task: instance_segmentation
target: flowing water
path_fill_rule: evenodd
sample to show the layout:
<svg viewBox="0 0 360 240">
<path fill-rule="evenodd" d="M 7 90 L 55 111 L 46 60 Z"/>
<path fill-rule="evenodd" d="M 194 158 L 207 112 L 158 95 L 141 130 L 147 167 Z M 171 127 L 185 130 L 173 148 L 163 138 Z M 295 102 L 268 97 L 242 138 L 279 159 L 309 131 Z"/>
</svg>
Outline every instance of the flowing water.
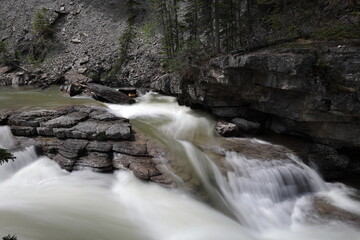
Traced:
<svg viewBox="0 0 360 240">
<path fill-rule="evenodd" d="M 0 166 L 0 235 L 16 234 L 19 239 L 34 240 L 127 239 L 178 240 L 182 239 L 197 240 L 221 239 L 228 240 L 304 240 L 360 240 L 360 224 L 350 217 L 360 213 L 360 205 L 356 191 L 342 184 L 332 184 L 324 182 L 315 171 L 305 165 L 294 155 L 288 152 L 286 159 L 256 159 L 236 152 L 226 151 L 219 146 L 219 138 L 213 136 L 214 121 L 209 116 L 178 105 L 174 98 L 153 94 L 148 94 L 139 98 L 137 103 L 130 106 L 108 105 L 109 110 L 117 115 L 129 118 L 136 128 L 159 140 L 176 156 L 176 160 L 168 169 L 178 183 L 179 189 L 168 189 L 152 183 L 144 183 L 135 178 L 131 172 L 119 171 L 112 174 L 100 174 L 89 171 L 67 172 L 50 159 L 36 155 L 32 147 L 15 152 L 17 159 Z M 313 202 L 315 198 L 323 199 L 341 213 L 342 218 L 333 217 L 329 214 L 320 214 L 315 210 Z M 16 141 L 7 127 L 0 127 L 0 147 L 13 149 Z M 186 188 L 189 178 L 194 178 L 200 187 L 202 198 Z M 220 160 L 210 153 L 211 148 L 224 152 L 224 157 Z M 272 144 L 254 139 L 247 140 L 257 146 Z"/>
</svg>

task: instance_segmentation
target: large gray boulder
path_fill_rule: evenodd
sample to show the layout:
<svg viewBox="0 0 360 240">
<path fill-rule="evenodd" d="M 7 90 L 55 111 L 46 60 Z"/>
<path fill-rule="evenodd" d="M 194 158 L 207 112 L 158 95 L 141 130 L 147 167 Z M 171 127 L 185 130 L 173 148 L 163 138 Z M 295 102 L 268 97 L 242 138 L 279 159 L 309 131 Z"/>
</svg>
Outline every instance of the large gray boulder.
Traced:
<svg viewBox="0 0 360 240">
<path fill-rule="evenodd" d="M 259 123 L 248 121 L 244 119 L 239 118 L 235 118 L 231 120 L 231 123 L 235 124 L 241 132 L 248 133 L 257 133 L 259 130 L 261 125 Z"/>
<path fill-rule="evenodd" d="M 101 85 L 97 84 L 87 84 L 85 88 L 85 91 L 91 95 L 94 99 L 104 102 L 119 104 L 130 104 L 135 103 L 135 100 L 127 95 L 121 92 L 116 90 L 116 89 Z"/>
<path fill-rule="evenodd" d="M 234 137 L 238 135 L 239 131 L 238 132 L 238 128 L 235 124 L 223 121 L 220 121 L 216 123 L 215 130 L 219 135 L 226 137 Z"/>
</svg>

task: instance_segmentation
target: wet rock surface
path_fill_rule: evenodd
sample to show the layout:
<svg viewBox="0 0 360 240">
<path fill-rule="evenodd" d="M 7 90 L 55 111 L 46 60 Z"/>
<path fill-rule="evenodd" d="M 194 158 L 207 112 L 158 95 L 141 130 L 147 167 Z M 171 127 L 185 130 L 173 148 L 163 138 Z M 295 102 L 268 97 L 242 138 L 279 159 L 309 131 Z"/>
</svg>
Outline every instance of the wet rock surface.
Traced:
<svg viewBox="0 0 360 240">
<path fill-rule="evenodd" d="M 258 123 L 250 128 L 248 123 L 232 122 L 245 132 L 259 129 L 268 130 L 279 134 L 296 136 L 306 140 L 311 144 L 318 144 L 332 148 L 336 152 L 349 158 L 350 165 L 342 169 L 344 174 L 358 174 L 360 169 L 349 166 L 358 165 L 359 159 L 351 152 L 359 152 L 360 146 L 360 77 L 359 73 L 360 65 L 360 49 L 358 45 L 344 43 L 339 46 L 325 42 L 323 48 L 307 46 L 300 47 L 264 49 L 253 53 L 228 55 L 212 59 L 206 64 L 198 68 L 193 69 L 175 80 L 176 76 L 165 76 L 152 84 L 153 87 L 164 93 L 177 96 L 180 103 L 196 108 L 202 108 L 212 112 L 216 117 L 229 121 L 239 118 Z M 340 177 L 335 167 L 331 169 L 330 165 L 335 163 L 343 167 L 343 157 L 339 155 L 335 158 L 319 148 L 313 147 L 309 153 L 311 161 L 318 165 L 321 173 L 329 179 Z"/>
<path fill-rule="evenodd" d="M 71 171 L 88 168 L 98 172 L 110 172 L 117 169 L 129 169 L 133 171 L 134 175 L 143 180 L 157 182 L 168 186 L 173 185 L 173 182 L 161 172 L 163 162 L 158 159 L 163 156 L 164 150 L 158 151 L 154 151 L 148 144 L 149 139 L 133 130 L 131 125 L 127 119 L 121 118 L 111 114 L 104 109 L 100 108 L 83 106 L 71 106 L 52 110 L 22 111 L 11 112 L 0 111 L 0 121 L 1 125 L 8 125 L 14 135 L 18 137 L 19 144 L 23 146 L 35 145 L 39 152 L 53 159 L 64 169 Z"/>
<path fill-rule="evenodd" d="M 246 133 L 257 133 L 260 129 L 260 124 L 256 122 L 247 121 L 246 119 L 239 118 L 235 118 L 231 120 L 231 123 L 235 124 L 238 127 L 239 131 Z"/>
<path fill-rule="evenodd" d="M 219 149 L 213 149 L 214 152 L 219 155 L 224 156 L 226 152 L 235 152 L 240 154 L 249 159 L 254 159 L 267 161 L 272 160 L 284 160 L 289 161 L 290 159 L 289 155 L 294 153 L 289 149 L 285 147 L 279 145 L 275 145 L 265 142 L 253 139 L 243 138 L 224 138 L 222 139 L 218 139 L 219 145 Z"/>
<path fill-rule="evenodd" d="M 358 228 L 360 227 L 360 215 L 335 206 L 330 201 L 325 198 L 321 197 L 314 197 L 313 201 L 313 205 L 315 212 L 318 216 L 322 218 L 323 221 L 340 221 L 348 223 Z"/>
<path fill-rule="evenodd" d="M 233 137 L 237 136 L 239 132 L 238 128 L 235 124 L 227 122 L 221 121 L 220 121 L 216 123 L 215 130 L 219 135 L 226 137 Z"/>
</svg>

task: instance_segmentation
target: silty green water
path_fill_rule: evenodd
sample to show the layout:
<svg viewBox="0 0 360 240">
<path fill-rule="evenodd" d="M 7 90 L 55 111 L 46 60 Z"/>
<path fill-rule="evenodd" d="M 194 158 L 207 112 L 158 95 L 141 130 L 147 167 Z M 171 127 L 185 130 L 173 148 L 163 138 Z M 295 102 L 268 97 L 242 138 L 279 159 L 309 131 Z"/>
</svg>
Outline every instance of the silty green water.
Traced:
<svg viewBox="0 0 360 240">
<path fill-rule="evenodd" d="M 48 88 L 43 90 L 39 88 L 33 88 L 23 87 L 19 88 L 7 87 L 0 87 L 0 109 L 20 110 L 18 109 L 26 110 L 49 109 L 54 109 L 58 107 L 70 105 L 81 105 L 100 106 L 104 106 L 103 104 L 92 99 L 88 98 L 80 97 L 70 98 L 67 94 L 60 91 L 58 86 L 52 86 Z"/>
</svg>

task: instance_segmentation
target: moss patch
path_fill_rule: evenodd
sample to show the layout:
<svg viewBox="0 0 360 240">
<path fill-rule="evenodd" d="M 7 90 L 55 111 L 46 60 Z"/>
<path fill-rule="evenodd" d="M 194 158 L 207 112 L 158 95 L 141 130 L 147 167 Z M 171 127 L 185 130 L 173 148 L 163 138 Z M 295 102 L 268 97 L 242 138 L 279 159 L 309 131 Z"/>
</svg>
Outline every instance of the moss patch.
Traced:
<svg viewBox="0 0 360 240">
<path fill-rule="evenodd" d="M 336 24 L 338 25 L 331 26 L 327 26 L 319 29 L 312 34 L 311 37 L 318 40 L 332 40 L 351 39 L 356 39 L 360 38 L 360 25 L 358 24 L 347 25 L 341 24 Z"/>
</svg>

